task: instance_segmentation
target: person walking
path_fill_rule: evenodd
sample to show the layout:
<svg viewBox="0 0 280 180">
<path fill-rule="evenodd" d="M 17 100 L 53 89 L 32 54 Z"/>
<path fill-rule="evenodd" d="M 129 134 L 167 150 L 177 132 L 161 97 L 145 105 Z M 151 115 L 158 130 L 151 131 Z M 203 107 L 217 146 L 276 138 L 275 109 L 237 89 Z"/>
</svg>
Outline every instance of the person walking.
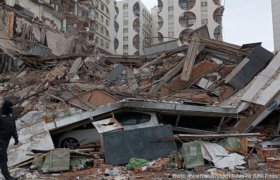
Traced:
<svg viewBox="0 0 280 180">
<path fill-rule="evenodd" d="M 12 114 L 13 108 L 13 104 L 11 101 L 7 100 L 5 100 L 1 109 L 0 110 L 0 165 L 1 171 L 6 180 L 17 180 L 18 178 L 11 177 L 9 173 L 7 164 L 8 160 L 7 153 L 7 149 L 9 145 L 9 140 L 10 142 L 11 137 L 13 137 L 15 141 L 15 145 L 17 145 L 19 143 L 18 136 L 16 128 L 15 120 Z"/>
</svg>

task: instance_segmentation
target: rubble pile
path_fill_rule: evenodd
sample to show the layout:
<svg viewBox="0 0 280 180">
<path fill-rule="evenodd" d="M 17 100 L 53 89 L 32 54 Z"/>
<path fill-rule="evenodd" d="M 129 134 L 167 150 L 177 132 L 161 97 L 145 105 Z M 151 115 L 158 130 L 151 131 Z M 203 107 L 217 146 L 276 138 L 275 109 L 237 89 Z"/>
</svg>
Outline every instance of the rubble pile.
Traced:
<svg viewBox="0 0 280 180">
<path fill-rule="evenodd" d="M 104 179 L 140 179 L 192 177 L 199 174 L 205 177 L 209 175 L 222 176 L 238 175 L 249 178 L 260 169 L 271 178 L 279 173 L 279 156 L 278 152 L 280 124 L 279 118 L 280 88 L 279 84 L 280 54 L 272 53 L 262 47 L 260 43 L 245 44 L 241 46 L 211 39 L 206 25 L 184 35 L 181 39 L 166 42 L 145 48 L 145 55 L 114 55 L 98 51 L 94 42 L 87 43 L 75 33 L 76 28 L 69 26 L 67 33 L 59 32 L 56 24 L 49 19 L 45 19 L 43 24 L 35 18 L 31 18 L 25 14 L 26 10 L 16 6 L 12 7 L 1 4 L 0 15 L 0 89 L 0 101 L 9 100 L 15 104 L 13 115 L 17 119 L 16 123 L 20 143 L 16 147 L 12 138 L 8 150 L 8 165 L 15 176 L 20 176 L 24 179 L 40 178 L 59 179 L 67 178 Z M 79 6 L 87 9 L 87 1 L 80 1 Z M 26 166 L 29 170 L 20 168 Z"/>
</svg>

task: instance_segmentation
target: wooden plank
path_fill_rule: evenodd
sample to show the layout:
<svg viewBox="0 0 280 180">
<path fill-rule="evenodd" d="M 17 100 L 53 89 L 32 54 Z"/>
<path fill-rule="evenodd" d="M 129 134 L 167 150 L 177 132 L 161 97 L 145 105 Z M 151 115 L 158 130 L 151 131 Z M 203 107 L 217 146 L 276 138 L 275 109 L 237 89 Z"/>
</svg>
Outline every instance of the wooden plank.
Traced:
<svg viewBox="0 0 280 180">
<path fill-rule="evenodd" d="M 231 81 L 232 79 L 233 78 L 234 78 L 239 71 L 250 61 L 248 58 L 246 58 L 234 69 L 233 70 L 225 79 L 225 83 L 227 83 Z"/>
<path fill-rule="evenodd" d="M 97 108 L 97 107 L 81 98 L 74 98 L 73 97 L 75 96 L 69 92 L 65 91 L 64 90 L 61 94 L 61 98 L 65 100 L 69 99 L 69 103 L 81 108 L 81 109 L 88 110 L 92 109 L 93 110 Z M 73 98 L 71 99 L 69 98 Z"/>
<path fill-rule="evenodd" d="M 137 91 L 138 85 L 138 84 L 133 71 L 131 69 L 127 68 L 126 73 L 127 77 L 127 81 L 130 89 L 131 89 L 134 93 L 136 89 Z"/>
<path fill-rule="evenodd" d="M 158 62 L 156 61 L 158 61 L 165 57 L 166 55 L 167 54 L 162 54 L 162 55 L 150 62 L 146 64 L 139 68 L 139 70 L 140 70 L 148 66 L 150 66 L 156 63 Z"/>
<path fill-rule="evenodd" d="M 14 12 L 10 12 L 9 14 L 8 23 L 8 36 L 11 38 L 13 38 L 13 33 L 14 19 Z"/>
<path fill-rule="evenodd" d="M 183 70 L 181 76 L 181 80 L 184 81 L 188 81 L 190 78 L 194 64 L 198 50 L 200 43 L 200 39 L 196 35 L 192 37 L 191 41 L 191 45 L 189 47 L 188 54 L 187 52 L 187 57 L 185 61 Z"/>
</svg>

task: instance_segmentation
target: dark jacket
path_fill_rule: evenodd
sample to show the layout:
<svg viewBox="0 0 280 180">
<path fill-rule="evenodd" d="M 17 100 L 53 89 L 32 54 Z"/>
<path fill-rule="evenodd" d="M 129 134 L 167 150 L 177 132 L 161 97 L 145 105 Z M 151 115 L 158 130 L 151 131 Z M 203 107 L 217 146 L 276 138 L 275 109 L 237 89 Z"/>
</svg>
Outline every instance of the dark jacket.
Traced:
<svg viewBox="0 0 280 180">
<path fill-rule="evenodd" d="M 11 138 L 12 136 L 15 140 L 16 143 L 18 140 L 18 136 L 16 128 L 15 120 L 11 114 L 9 115 L 5 115 L 2 113 L 2 109 L 0 109 L 0 137 L 1 139 L 9 141 Z"/>
</svg>

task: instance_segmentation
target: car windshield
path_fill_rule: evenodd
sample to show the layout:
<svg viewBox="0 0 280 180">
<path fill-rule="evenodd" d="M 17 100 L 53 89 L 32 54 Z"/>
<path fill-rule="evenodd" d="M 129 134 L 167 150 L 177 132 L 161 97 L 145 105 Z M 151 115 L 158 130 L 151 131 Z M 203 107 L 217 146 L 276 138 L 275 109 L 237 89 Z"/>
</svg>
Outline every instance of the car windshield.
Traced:
<svg viewBox="0 0 280 180">
<path fill-rule="evenodd" d="M 118 121 L 118 122 L 124 126 L 127 125 L 132 125 L 145 123 L 149 121 L 150 121 L 151 117 L 151 115 L 149 114 L 140 113 L 136 112 L 125 112 L 123 113 L 122 113 L 115 115 L 115 117 Z"/>
</svg>

